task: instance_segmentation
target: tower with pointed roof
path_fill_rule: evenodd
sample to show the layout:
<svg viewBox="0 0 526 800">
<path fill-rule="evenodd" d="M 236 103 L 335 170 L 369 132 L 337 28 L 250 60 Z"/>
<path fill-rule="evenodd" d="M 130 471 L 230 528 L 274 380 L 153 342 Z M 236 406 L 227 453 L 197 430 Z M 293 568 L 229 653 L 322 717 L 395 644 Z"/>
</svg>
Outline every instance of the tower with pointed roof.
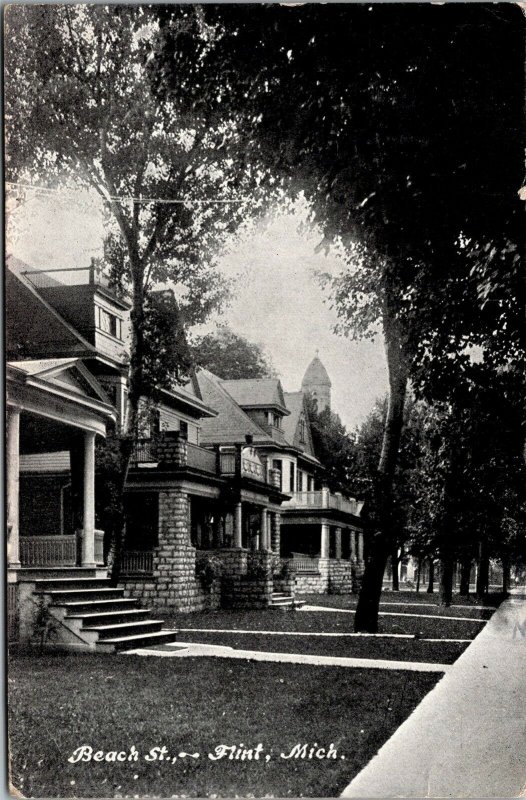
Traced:
<svg viewBox="0 0 526 800">
<path fill-rule="evenodd" d="M 316 351 L 316 355 L 312 360 L 306 370 L 302 383 L 302 389 L 306 394 L 310 394 L 316 403 L 319 413 L 327 408 L 330 409 L 331 399 L 331 382 L 328 373 L 319 357 L 319 351 Z"/>
</svg>

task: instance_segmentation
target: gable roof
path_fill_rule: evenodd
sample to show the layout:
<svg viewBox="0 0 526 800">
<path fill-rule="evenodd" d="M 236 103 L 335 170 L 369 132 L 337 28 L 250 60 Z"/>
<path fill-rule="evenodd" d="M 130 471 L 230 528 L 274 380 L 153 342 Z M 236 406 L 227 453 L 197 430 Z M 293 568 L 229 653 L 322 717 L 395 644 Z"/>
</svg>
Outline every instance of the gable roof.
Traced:
<svg viewBox="0 0 526 800">
<path fill-rule="evenodd" d="M 15 356 L 19 352 L 24 355 L 65 355 L 75 357 L 92 357 L 97 353 L 96 348 L 85 339 L 44 299 L 21 273 L 21 268 L 28 266 L 11 257 L 6 260 L 7 267 L 5 276 L 6 326 L 6 346 L 10 356 Z"/>
<path fill-rule="evenodd" d="M 261 379 L 250 379 L 224 380 L 220 383 L 234 399 L 239 406 L 246 408 L 275 408 L 280 410 L 284 414 L 288 413 L 285 402 L 283 390 L 279 379 L 273 378 L 263 378 Z"/>
<path fill-rule="evenodd" d="M 245 443 L 247 434 L 253 436 L 254 443 L 273 443 L 272 438 L 263 431 L 243 410 L 234 398 L 224 386 L 225 382 L 209 371 L 201 368 L 195 375 L 194 382 L 197 386 L 199 394 L 206 405 L 212 407 L 217 413 L 216 417 L 202 420 L 200 440 L 202 444 L 230 444 Z"/>
<path fill-rule="evenodd" d="M 313 445 L 306 404 L 305 395 L 302 391 L 291 393 L 284 393 L 285 401 L 290 412 L 290 416 L 286 417 L 283 421 L 283 428 L 286 440 L 290 445 L 302 451 L 306 454 L 316 458 Z M 300 441 L 300 419 L 303 412 L 306 422 L 305 431 L 306 435 L 304 443 Z"/>
<path fill-rule="evenodd" d="M 36 378 L 47 383 L 52 384 L 69 392 L 73 392 L 101 402 L 107 405 L 111 405 L 109 398 L 100 384 L 84 365 L 78 359 L 70 358 L 57 358 L 55 359 L 47 359 L 16 361 L 6 362 L 11 369 L 28 377 Z"/>
</svg>

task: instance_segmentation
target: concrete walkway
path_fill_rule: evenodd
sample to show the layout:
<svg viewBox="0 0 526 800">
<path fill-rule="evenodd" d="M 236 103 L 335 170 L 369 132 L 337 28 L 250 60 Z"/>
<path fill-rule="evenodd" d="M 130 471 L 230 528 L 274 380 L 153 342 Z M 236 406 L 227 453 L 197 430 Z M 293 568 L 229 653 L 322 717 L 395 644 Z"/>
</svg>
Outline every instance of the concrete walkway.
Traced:
<svg viewBox="0 0 526 800">
<path fill-rule="evenodd" d="M 500 607 L 473 643 L 461 656 L 409 717 L 343 792 L 344 797 L 368 798 L 373 797 L 443 798 L 510 797 L 526 796 L 526 596 L 515 595 Z"/>
<path fill-rule="evenodd" d="M 382 633 L 348 632 L 324 632 L 302 631 L 274 631 L 254 629 L 218 628 L 177 628 L 178 632 L 185 633 L 210 633 L 233 634 L 241 634 L 271 636 L 312 637 L 357 638 L 388 638 L 417 640 L 416 634 Z M 470 643 L 473 639 L 445 638 L 424 638 L 419 636 L 417 641 L 428 642 L 437 642 Z"/>
<path fill-rule="evenodd" d="M 428 619 L 469 622 L 481 624 L 485 624 L 486 620 L 478 618 L 466 617 L 459 617 L 424 614 L 419 614 L 407 612 L 391 612 L 379 611 L 379 616 L 406 617 L 412 617 Z M 304 612 L 332 612 L 350 614 L 355 614 L 356 610 L 313 605 L 305 605 L 297 611 Z"/>
<path fill-rule="evenodd" d="M 285 653 L 236 649 L 228 646 L 197 643 L 180 643 L 172 645 L 168 644 L 150 648 L 140 648 L 124 652 L 128 655 L 150 656 L 170 658 L 201 657 L 211 657 L 283 663 L 288 663 L 356 668 L 412 671 L 423 672 L 438 672 L 443 673 L 451 669 L 451 665 L 421 662 L 415 662 L 375 659 Z"/>
</svg>

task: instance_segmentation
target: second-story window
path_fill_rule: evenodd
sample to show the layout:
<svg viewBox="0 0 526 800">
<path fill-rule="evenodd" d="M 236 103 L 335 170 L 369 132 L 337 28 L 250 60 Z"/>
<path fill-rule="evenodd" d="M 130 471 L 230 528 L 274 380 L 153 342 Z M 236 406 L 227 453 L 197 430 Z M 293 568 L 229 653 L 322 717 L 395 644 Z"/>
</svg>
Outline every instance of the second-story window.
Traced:
<svg viewBox="0 0 526 800">
<path fill-rule="evenodd" d="M 183 438 L 188 439 L 188 424 L 185 420 L 180 420 L 179 426 L 180 434 Z"/>
<path fill-rule="evenodd" d="M 290 480 L 289 487 L 291 492 L 295 492 L 295 465 L 291 461 L 290 466 Z"/>
<path fill-rule="evenodd" d="M 122 341 L 122 320 L 115 315 L 111 313 L 99 306 L 95 306 L 96 316 L 96 327 L 103 332 L 108 334 Z"/>
</svg>

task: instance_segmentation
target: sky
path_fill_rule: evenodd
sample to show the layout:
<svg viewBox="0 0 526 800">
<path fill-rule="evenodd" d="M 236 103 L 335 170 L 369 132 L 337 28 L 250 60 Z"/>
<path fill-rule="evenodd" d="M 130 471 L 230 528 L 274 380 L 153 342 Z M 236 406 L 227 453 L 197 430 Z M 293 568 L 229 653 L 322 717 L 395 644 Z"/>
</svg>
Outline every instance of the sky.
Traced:
<svg viewBox="0 0 526 800">
<path fill-rule="evenodd" d="M 350 431 L 363 421 L 378 398 L 387 392 L 387 376 L 382 342 L 380 336 L 374 341 L 357 342 L 335 334 L 336 313 L 327 302 L 327 297 L 315 276 L 316 271 L 337 272 L 342 266 L 335 255 L 314 252 L 321 236 L 299 224 L 305 219 L 301 210 L 295 213 L 278 210 L 266 223 L 248 232 L 221 259 L 221 268 L 225 275 L 235 280 L 235 290 L 230 305 L 210 320 L 205 330 L 213 330 L 216 324 L 228 324 L 235 332 L 260 345 L 274 366 L 286 392 L 299 390 L 305 370 L 317 351 L 329 374 L 332 384 L 332 409 L 338 413 Z M 11 233 L 8 237 L 8 252 L 36 268 L 87 266 L 92 256 L 99 256 L 103 230 L 100 209 L 87 194 L 77 193 L 65 197 L 29 198 L 13 212 Z"/>
</svg>

